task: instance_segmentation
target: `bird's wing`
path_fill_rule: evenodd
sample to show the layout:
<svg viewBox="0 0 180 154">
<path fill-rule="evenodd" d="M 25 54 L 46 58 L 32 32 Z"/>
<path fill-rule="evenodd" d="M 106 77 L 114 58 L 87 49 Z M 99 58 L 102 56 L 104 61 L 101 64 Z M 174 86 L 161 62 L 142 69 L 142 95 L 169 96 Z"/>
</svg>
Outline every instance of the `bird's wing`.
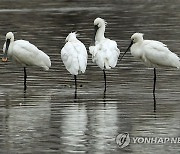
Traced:
<svg viewBox="0 0 180 154">
<path fill-rule="evenodd" d="M 119 56 L 120 52 L 120 50 L 118 49 L 116 41 L 108 39 L 106 39 L 105 43 L 102 43 L 106 46 L 104 47 L 108 49 L 112 52 L 108 52 L 111 53 L 117 57 Z"/>
<path fill-rule="evenodd" d="M 17 40 L 19 41 L 15 41 L 13 47 L 13 53 L 12 55 L 14 60 L 19 63 L 23 65 L 32 65 L 42 67 L 47 70 L 48 70 L 51 65 L 51 62 L 49 56 L 44 53 L 44 52 L 40 50 L 35 46 L 27 41 L 23 40 Z"/>
<path fill-rule="evenodd" d="M 76 75 L 78 74 L 79 66 L 78 61 L 77 59 L 78 55 L 73 46 L 71 42 L 67 42 L 61 50 L 61 58 L 66 68 L 71 74 Z"/>
<path fill-rule="evenodd" d="M 79 66 L 79 72 L 80 70 L 83 74 L 85 72 L 87 64 L 87 60 L 88 56 L 87 55 L 87 51 L 85 46 L 82 42 L 78 40 L 79 41 L 77 41 L 72 44 L 74 48 L 74 49 L 77 53 L 77 55 Z"/>
<path fill-rule="evenodd" d="M 99 49 L 99 44 L 98 44 L 94 46 L 90 46 L 89 48 L 89 52 L 92 56 L 93 57 L 96 55 Z"/>
<path fill-rule="evenodd" d="M 109 66 L 111 67 L 115 67 L 117 63 L 118 58 L 120 54 L 120 50 L 118 49 L 117 44 L 114 40 L 107 39 L 103 42 L 102 43 L 102 47 L 103 51 L 105 54 L 105 58 L 107 59 L 108 63 Z"/>
<path fill-rule="evenodd" d="M 101 44 L 99 43 L 98 42 L 95 46 L 91 46 L 89 47 L 89 51 L 92 56 L 92 61 L 98 65 L 101 69 L 104 69 L 104 53 L 101 48 Z"/>
<path fill-rule="evenodd" d="M 143 45 L 146 46 L 159 50 L 161 50 L 161 49 L 164 50 L 165 52 L 167 51 L 168 52 L 170 51 L 168 50 L 165 51 L 164 49 L 167 48 L 168 49 L 166 44 L 163 43 L 159 41 L 151 40 L 144 40 Z"/>
<path fill-rule="evenodd" d="M 82 42 L 78 40 L 79 41 L 74 42 L 73 45 L 77 53 L 87 58 L 87 51 L 85 46 Z"/>
<path fill-rule="evenodd" d="M 96 42 L 96 45 L 95 46 L 91 46 L 89 49 L 89 50 L 92 55 L 92 59 L 94 63 L 95 61 L 97 65 L 102 69 L 104 69 L 104 66 L 107 70 L 108 69 L 112 67 L 115 67 L 117 63 L 118 58 L 120 53 L 120 51 L 117 47 L 117 43 L 114 41 L 109 39 L 105 39 L 100 42 Z"/>
<path fill-rule="evenodd" d="M 165 66 L 174 67 L 178 67 L 180 66 L 179 57 L 174 53 L 170 51 L 166 45 L 161 42 L 157 41 L 147 40 L 145 43 L 144 47 L 143 48 L 144 52 L 142 53 L 144 53 L 143 58 L 144 56 L 144 61 L 148 63 L 148 61 L 150 65 L 150 62 L 152 66 L 161 66 L 161 67 Z"/>
</svg>

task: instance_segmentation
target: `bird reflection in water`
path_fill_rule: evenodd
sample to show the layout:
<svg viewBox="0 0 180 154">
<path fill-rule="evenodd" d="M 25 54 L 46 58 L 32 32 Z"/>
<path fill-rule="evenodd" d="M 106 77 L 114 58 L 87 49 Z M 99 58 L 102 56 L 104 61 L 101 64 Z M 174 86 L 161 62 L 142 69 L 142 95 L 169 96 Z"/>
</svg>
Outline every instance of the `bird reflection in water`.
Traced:
<svg viewBox="0 0 180 154">
<path fill-rule="evenodd" d="M 74 95 L 74 102 L 77 102 L 77 88 L 75 88 Z"/>
<path fill-rule="evenodd" d="M 104 91 L 103 96 L 104 108 L 106 105 L 106 91 Z"/>
</svg>

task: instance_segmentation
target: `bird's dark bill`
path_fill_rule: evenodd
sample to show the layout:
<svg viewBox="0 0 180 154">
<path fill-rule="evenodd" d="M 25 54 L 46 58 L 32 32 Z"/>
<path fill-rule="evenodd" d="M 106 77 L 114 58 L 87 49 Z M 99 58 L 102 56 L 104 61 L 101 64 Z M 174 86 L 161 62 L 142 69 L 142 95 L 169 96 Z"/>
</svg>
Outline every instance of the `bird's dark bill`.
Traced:
<svg viewBox="0 0 180 154">
<path fill-rule="evenodd" d="M 96 24 L 94 27 L 94 33 L 93 40 L 95 44 L 95 39 L 97 31 L 99 28 Z"/>
<path fill-rule="evenodd" d="M 6 47 L 5 52 L 2 59 L 2 62 L 7 62 L 8 61 L 7 54 L 10 43 L 10 39 L 7 39 L 6 42 Z"/>
<path fill-rule="evenodd" d="M 133 43 L 133 41 L 131 41 L 131 42 L 127 49 L 124 53 L 120 59 L 120 62 L 126 53 L 131 47 Z"/>
<path fill-rule="evenodd" d="M 7 52 L 9 47 L 10 41 L 10 39 L 7 39 L 6 42 L 6 51 L 4 52 Z"/>
</svg>

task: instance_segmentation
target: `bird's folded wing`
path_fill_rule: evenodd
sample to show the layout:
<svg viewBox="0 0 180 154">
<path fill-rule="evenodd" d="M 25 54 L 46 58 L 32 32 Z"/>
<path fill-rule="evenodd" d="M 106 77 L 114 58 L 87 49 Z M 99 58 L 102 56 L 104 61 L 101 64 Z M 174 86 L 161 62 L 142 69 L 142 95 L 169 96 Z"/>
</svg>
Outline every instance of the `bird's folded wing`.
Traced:
<svg viewBox="0 0 180 154">
<path fill-rule="evenodd" d="M 19 41 L 15 41 L 13 47 L 13 53 L 12 55 L 14 60 L 21 64 L 28 65 L 33 65 L 42 67 L 46 68 L 44 67 L 49 67 L 51 66 L 51 62 L 49 56 L 44 53 L 44 52 L 40 50 L 35 46 L 27 41 L 21 40 L 17 40 Z"/>
<path fill-rule="evenodd" d="M 144 56 L 143 54 L 144 59 L 148 61 L 153 64 L 157 64 L 155 65 L 160 66 L 162 67 L 164 66 L 175 67 L 180 67 L 178 66 L 180 62 L 179 61 L 179 57 L 174 53 L 169 50 L 166 45 L 158 41 L 152 41 L 148 44 L 146 44 L 142 50 L 144 50 Z"/>
</svg>

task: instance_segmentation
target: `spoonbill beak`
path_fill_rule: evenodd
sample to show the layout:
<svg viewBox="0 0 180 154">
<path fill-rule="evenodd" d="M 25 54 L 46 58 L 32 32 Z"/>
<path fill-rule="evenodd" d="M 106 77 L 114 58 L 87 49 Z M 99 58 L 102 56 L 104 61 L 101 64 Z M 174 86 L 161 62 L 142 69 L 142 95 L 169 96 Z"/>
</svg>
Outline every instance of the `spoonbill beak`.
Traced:
<svg viewBox="0 0 180 154">
<path fill-rule="evenodd" d="M 129 46 L 120 59 L 120 62 L 126 53 L 130 48 L 133 44 L 133 42 L 132 40 Z"/>
<path fill-rule="evenodd" d="M 98 29 L 99 29 L 98 25 L 95 25 L 94 28 L 94 34 L 93 39 L 95 45 L 95 37 Z"/>
<path fill-rule="evenodd" d="M 2 58 L 2 62 L 7 62 L 8 61 L 7 54 L 10 42 L 10 39 L 7 39 L 6 42 L 6 48 L 4 54 Z"/>
</svg>

